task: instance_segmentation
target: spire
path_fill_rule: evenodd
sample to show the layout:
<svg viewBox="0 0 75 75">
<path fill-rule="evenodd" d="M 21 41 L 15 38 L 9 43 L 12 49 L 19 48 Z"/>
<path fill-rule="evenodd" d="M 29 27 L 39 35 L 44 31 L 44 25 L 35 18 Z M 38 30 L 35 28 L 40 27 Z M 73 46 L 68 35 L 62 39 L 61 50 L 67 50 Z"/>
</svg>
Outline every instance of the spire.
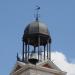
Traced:
<svg viewBox="0 0 75 75">
<path fill-rule="evenodd" d="M 39 17 L 39 13 L 40 7 L 39 6 L 35 6 L 37 7 L 36 10 L 36 20 L 37 22 Z"/>
</svg>

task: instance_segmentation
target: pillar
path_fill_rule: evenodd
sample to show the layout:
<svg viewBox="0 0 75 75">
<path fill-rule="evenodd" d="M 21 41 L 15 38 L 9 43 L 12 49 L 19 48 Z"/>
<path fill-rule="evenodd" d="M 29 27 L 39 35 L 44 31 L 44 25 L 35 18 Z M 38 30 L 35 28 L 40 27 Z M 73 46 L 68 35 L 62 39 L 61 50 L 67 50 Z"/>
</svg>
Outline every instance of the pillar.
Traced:
<svg viewBox="0 0 75 75">
<path fill-rule="evenodd" d="M 44 61 L 45 59 L 45 44 L 44 46 Z"/>
<path fill-rule="evenodd" d="M 29 60 L 29 55 L 30 53 L 29 48 L 29 44 L 30 40 L 28 38 L 28 58 Z"/>
<path fill-rule="evenodd" d="M 40 45 L 40 35 L 38 38 L 38 59 L 39 61 L 39 57 Z"/>
<path fill-rule="evenodd" d="M 22 56 L 22 61 L 24 61 L 24 42 L 23 40 L 23 45 Z"/>
<path fill-rule="evenodd" d="M 49 60 L 51 60 L 51 43 L 49 43 Z"/>
</svg>

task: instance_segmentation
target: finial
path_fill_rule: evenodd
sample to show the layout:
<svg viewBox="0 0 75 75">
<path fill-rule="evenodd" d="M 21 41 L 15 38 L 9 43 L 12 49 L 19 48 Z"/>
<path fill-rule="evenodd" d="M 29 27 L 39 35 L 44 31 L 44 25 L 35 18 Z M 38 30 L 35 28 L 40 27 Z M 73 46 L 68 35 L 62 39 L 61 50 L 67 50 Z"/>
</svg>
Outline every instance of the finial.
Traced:
<svg viewBox="0 0 75 75">
<path fill-rule="evenodd" d="M 17 60 L 20 61 L 20 59 L 18 55 L 18 52 L 17 54 Z"/>
<path fill-rule="evenodd" d="M 40 7 L 38 6 L 36 6 L 36 21 L 38 21 L 39 16 L 38 11 L 39 13 Z"/>
</svg>

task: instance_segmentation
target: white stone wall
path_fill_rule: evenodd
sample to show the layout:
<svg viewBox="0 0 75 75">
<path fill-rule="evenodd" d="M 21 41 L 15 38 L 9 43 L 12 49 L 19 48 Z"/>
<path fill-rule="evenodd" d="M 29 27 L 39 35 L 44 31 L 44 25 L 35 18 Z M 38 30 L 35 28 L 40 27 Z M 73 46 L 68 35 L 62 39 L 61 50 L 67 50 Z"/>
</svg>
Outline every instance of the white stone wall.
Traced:
<svg viewBox="0 0 75 75">
<path fill-rule="evenodd" d="M 30 70 L 26 70 L 19 75 L 30 75 Z"/>
<path fill-rule="evenodd" d="M 31 70 L 27 70 L 20 74 L 21 75 L 55 75 L 55 74 L 43 71 L 38 70 L 34 69 L 36 70 L 32 69 L 29 69 Z"/>
<path fill-rule="evenodd" d="M 54 75 L 54 74 L 47 72 L 38 70 L 34 69 L 36 70 L 30 70 L 30 75 Z"/>
</svg>

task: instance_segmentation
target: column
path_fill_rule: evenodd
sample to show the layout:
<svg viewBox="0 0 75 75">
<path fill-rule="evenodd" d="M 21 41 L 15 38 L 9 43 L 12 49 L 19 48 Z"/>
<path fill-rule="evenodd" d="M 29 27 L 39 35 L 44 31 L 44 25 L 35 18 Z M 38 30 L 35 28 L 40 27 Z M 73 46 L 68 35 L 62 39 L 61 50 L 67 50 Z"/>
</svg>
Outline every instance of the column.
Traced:
<svg viewBox="0 0 75 75">
<path fill-rule="evenodd" d="M 28 38 L 28 60 L 29 58 L 29 53 L 30 55 L 29 50 L 29 44 L 30 40 Z"/>
<path fill-rule="evenodd" d="M 49 60 L 51 60 L 51 43 L 49 43 Z"/>
<path fill-rule="evenodd" d="M 45 59 L 45 44 L 44 46 L 44 61 Z"/>
<path fill-rule="evenodd" d="M 23 40 L 23 45 L 22 56 L 22 60 L 24 63 L 24 42 Z"/>
<path fill-rule="evenodd" d="M 49 38 L 47 41 L 47 59 L 49 59 Z"/>
<path fill-rule="evenodd" d="M 25 44 L 25 59 L 27 62 L 27 44 Z"/>
<path fill-rule="evenodd" d="M 38 59 L 39 61 L 39 57 L 40 45 L 40 35 L 38 38 Z"/>
</svg>

